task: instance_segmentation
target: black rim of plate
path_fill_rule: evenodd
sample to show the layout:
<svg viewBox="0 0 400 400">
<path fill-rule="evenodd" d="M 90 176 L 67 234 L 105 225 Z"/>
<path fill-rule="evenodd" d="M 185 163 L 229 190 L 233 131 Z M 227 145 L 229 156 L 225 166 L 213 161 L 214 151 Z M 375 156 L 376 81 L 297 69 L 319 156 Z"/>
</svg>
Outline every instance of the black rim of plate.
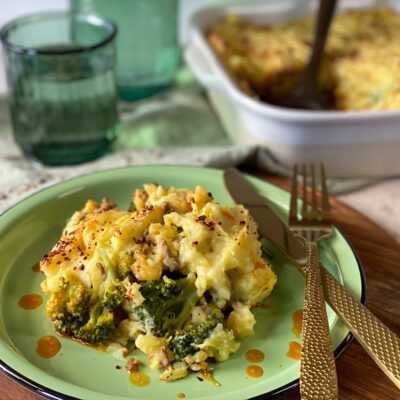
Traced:
<svg viewBox="0 0 400 400">
<path fill-rule="evenodd" d="M 13 380 L 31 391 L 48 399 L 55 400 L 83 400 L 78 398 L 61 393 L 37 383 L 28 378 L 22 374 L 16 371 L 0 359 L 0 371 Z M 293 390 L 299 386 L 299 378 L 269 392 L 247 399 L 250 400 L 268 400 L 277 398 L 288 392 Z M 103 173 L 109 171 L 127 169 L 135 169 L 135 166 L 127 167 L 114 168 L 80 175 L 46 187 L 26 197 L 9 208 L 0 215 L 0 217 L 28 199 L 48 189 L 61 185 L 66 182 L 90 175 Z M 359 271 L 361 283 L 361 295 L 360 302 L 365 305 L 366 303 L 366 281 L 364 268 L 358 255 L 355 251 L 353 246 L 349 242 L 338 227 L 335 227 L 342 236 L 354 255 Z M 350 345 L 354 338 L 353 334 L 350 331 L 334 352 L 336 360 Z M 221 171 L 221 169 L 213 168 L 190 166 L 185 166 L 193 168 L 204 168 L 216 171 Z M 276 185 L 256 178 L 256 179 L 282 190 Z M 148 165 L 147 167 L 157 166 L 158 167 L 163 167 L 163 165 Z M 140 165 L 138 168 L 145 167 Z"/>
</svg>

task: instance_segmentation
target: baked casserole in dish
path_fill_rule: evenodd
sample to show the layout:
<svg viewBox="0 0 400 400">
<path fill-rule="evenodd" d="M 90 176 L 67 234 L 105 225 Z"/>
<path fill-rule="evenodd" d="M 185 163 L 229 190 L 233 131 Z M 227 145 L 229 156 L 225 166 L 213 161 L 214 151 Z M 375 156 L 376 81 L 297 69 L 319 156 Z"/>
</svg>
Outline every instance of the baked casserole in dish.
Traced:
<svg viewBox="0 0 400 400">
<path fill-rule="evenodd" d="M 273 162 L 275 168 L 291 168 L 295 163 L 323 161 L 331 177 L 374 177 L 400 174 L 400 133 L 399 70 L 400 50 L 400 18 L 397 12 L 398 1 L 373 0 L 356 2 L 346 0 L 339 2 L 337 16 L 333 26 L 320 76 L 321 87 L 332 102 L 329 110 L 303 110 L 280 107 L 267 102 L 285 95 L 307 62 L 312 40 L 312 17 L 315 13 L 315 2 L 286 0 L 283 1 L 208 8 L 199 11 L 193 16 L 191 41 L 185 51 L 185 57 L 195 76 L 203 84 L 224 128 L 234 143 L 241 145 L 257 145 L 267 149 L 269 166 Z"/>
<path fill-rule="evenodd" d="M 400 16 L 390 9 L 376 9 L 352 10 L 337 15 L 333 20 L 328 39 L 319 79 L 321 88 L 329 100 L 330 108 L 342 110 L 400 109 Z M 298 79 L 308 62 L 313 41 L 315 18 L 309 16 L 293 22 L 280 23 L 272 26 L 261 26 L 245 22 L 233 15 L 212 26 L 208 34 L 208 41 L 221 60 L 224 66 L 242 90 L 267 102 L 278 104 L 288 93 Z"/>
</svg>

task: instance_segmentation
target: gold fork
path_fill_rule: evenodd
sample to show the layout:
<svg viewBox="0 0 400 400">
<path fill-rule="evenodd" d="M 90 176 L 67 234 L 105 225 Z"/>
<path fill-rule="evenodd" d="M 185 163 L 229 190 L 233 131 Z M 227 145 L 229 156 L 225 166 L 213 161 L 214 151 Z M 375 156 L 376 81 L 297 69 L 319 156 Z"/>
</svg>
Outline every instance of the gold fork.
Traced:
<svg viewBox="0 0 400 400">
<path fill-rule="evenodd" d="M 320 265 L 318 259 L 317 241 L 332 234 L 332 223 L 330 217 L 329 195 L 327 187 L 324 168 L 321 163 L 320 189 L 320 203 L 317 198 L 317 188 L 314 165 L 311 165 L 311 202 L 308 201 L 307 190 L 307 169 L 303 163 L 302 174 L 301 194 L 302 196 L 301 217 L 298 216 L 298 177 L 297 164 L 294 168 L 292 182 L 289 217 L 289 228 L 296 235 L 305 240 L 307 257 L 304 305 L 300 379 L 300 390 L 301 398 L 307 400 L 311 399 L 316 400 L 326 399 L 330 400 L 338 398 L 338 388 L 335 362 L 325 304 Z"/>
</svg>

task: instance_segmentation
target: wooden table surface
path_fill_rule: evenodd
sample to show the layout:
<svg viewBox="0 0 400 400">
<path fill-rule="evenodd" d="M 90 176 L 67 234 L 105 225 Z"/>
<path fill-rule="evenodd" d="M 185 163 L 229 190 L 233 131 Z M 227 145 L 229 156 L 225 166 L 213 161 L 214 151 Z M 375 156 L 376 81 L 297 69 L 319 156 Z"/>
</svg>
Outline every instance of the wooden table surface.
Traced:
<svg viewBox="0 0 400 400">
<path fill-rule="evenodd" d="M 367 285 L 367 300 L 368 308 L 400 336 L 400 245 L 377 226 L 362 215 L 337 200 L 332 199 L 333 216 L 336 223 L 352 244 L 360 258 L 365 270 Z M 348 349 L 337 361 L 340 399 L 349 400 L 400 400 L 400 392 L 367 355 L 355 339 Z M 38 400 L 42 398 L 19 385 L 4 375 L 0 373 L 0 400 Z M 287 188 L 288 182 L 280 178 L 268 176 L 267 180 Z M 284 396 L 285 399 L 292 400 L 299 399 L 298 389 Z"/>
</svg>

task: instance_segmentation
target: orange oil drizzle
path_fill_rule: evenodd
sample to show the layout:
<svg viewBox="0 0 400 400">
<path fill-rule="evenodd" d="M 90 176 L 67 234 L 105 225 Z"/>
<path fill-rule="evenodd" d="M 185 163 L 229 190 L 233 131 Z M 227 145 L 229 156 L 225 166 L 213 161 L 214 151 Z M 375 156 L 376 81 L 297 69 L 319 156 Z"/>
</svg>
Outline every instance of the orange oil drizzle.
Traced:
<svg viewBox="0 0 400 400">
<path fill-rule="evenodd" d="M 129 381 L 136 386 L 142 387 L 146 386 L 150 384 L 150 377 L 146 374 L 142 372 L 131 372 L 129 375 Z"/>
<path fill-rule="evenodd" d="M 260 367 L 256 365 L 251 365 L 247 367 L 246 370 L 248 376 L 253 378 L 257 378 L 261 377 L 264 373 L 263 369 Z"/>
<path fill-rule="evenodd" d="M 183 393 L 181 392 L 177 394 L 176 397 L 180 399 L 182 399 L 186 397 L 187 396 Z"/>
<path fill-rule="evenodd" d="M 263 309 L 267 310 L 272 308 L 272 305 L 267 303 L 263 303 L 258 306 L 262 309 Z"/>
<path fill-rule="evenodd" d="M 40 272 L 40 263 L 38 262 L 34 264 L 31 269 L 32 269 L 33 272 Z"/>
<path fill-rule="evenodd" d="M 39 307 L 42 303 L 43 299 L 40 295 L 36 294 L 29 294 L 27 295 L 21 296 L 21 297 L 18 302 L 18 304 L 21 308 L 29 310 L 35 309 Z"/>
<path fill-rule="evenodd" d="M 289 343 L 289 349 L 287 353 L 286 352 L 286 356 L 295 360 L 299 360 L 301 356 L 301 344 L 297 342 L 293 341 Z"/>
<path fill-rule="evenodd" d="M 255 349 L 251 349 L 245 353 L 246 360 L 253 363 L 257 363 L 263 361 L 265 357 L 264 353 L 262 351 Z"/>
<path fill-rule="evenodd" d="M 215 379 L 211 373 L 202 373 L 201 376 L 202 379 L 210 382 L 214 385 L 217 386 L 221 386 L 221 384 L 216 380 Z"/>
<path fill-rule="evenodd" d="M 56 355 L 60 349 L 61 348 L 61 344 L 57 338 L 49 335 L 50 336 L 44 336 L 40 338 L 37 342 L 36 352 L 43 358 L 50 358 Z"/>
<path fill-rule="evenodd" d="M 303 310 L 296 310 L 292 315 L 293 324 L 292 331 L 294 335 L 299 339 L 302 331 L 303 315 Z"/>
</svg>

